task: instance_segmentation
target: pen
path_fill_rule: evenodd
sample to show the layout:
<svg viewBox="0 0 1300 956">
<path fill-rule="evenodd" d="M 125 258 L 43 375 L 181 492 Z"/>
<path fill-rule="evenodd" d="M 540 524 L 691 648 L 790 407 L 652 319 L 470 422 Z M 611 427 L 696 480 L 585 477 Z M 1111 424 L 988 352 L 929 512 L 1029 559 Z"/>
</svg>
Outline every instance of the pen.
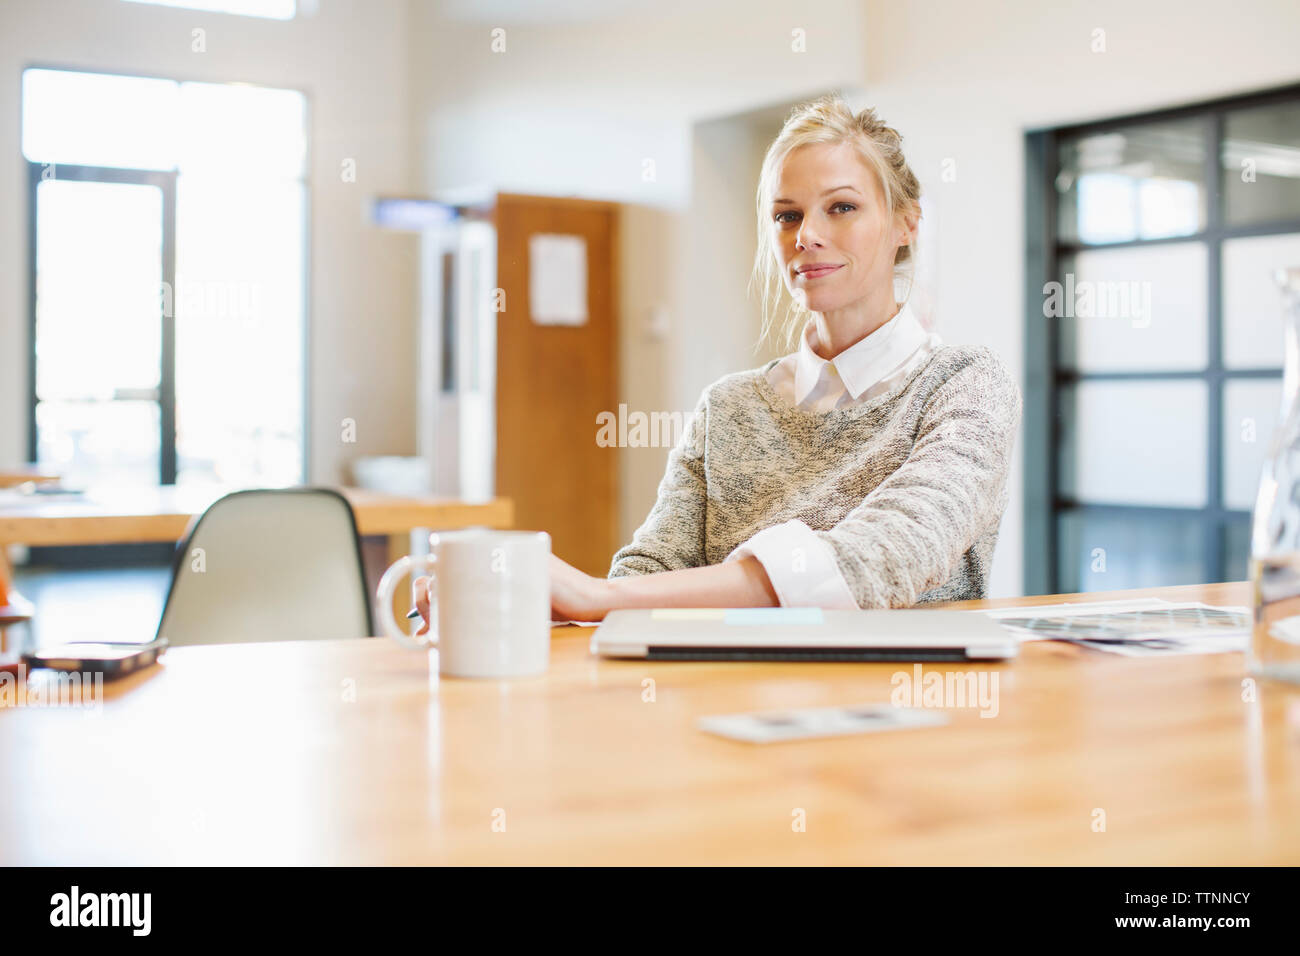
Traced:
<svg viewBox="0 0 1300 956">
<path fill-rule="evenodd" d="M 421 616 L 418 607 L 410 610 L 406 616 L 407 619 L 413 619 Z"/>
</svg>

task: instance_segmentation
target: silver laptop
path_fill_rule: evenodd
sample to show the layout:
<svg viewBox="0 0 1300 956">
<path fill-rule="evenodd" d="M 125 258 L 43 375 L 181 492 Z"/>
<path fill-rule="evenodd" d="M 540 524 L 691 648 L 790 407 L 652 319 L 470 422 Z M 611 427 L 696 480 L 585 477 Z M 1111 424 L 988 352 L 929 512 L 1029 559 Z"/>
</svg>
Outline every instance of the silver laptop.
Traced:
<svg viewBox="0 0 1300 956">
<path fill-rule="evenodd" d="M 1020 642 L 993 619 L 979 612 L 931 609 L 849 610 L 786 607 L 780 608 L 624 609 L 609 612 L 592 636 L 591 651 L 600 656 L 657 660 L 800 661 L 950 661 L 1007 659 L 1017 656 Z"/>
</svg>

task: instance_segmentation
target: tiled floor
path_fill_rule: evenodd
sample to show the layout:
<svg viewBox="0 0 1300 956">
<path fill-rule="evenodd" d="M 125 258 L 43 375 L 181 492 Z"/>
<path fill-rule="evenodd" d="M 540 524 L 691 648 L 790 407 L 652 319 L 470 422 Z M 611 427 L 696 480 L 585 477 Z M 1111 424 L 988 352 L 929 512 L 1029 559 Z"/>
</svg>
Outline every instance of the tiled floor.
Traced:
<svg viewBox="0 0 1300 956">
<path fill-rule="evenodd" d="M 171 567 L 150 566 L 79 570 L 19 566 L 14 569 L 14 583 L 18 591 L 36 606 L 32 634 L 36 647 L 72 641 L 151 641 L 155 636 L 171 577 Z M 17 643 L 27 638 L 20 626 L 10 632 Z"/>
</svg>

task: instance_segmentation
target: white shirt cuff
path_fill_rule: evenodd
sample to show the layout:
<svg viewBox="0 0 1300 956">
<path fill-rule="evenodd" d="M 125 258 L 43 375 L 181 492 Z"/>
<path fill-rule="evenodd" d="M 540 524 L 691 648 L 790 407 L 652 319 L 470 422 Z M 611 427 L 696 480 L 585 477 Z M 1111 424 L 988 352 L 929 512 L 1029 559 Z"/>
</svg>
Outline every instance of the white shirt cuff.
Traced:
<svg viewBox="0 0 1300 956">
<path fill-rule="evenodd" d="M 763 566 L 782 606 L 819 607 L 826 609 L 859 609 L 836 563 L 833 550 L 827 542 L 820 538 L 802 521 L 795 519 L 762 530 L 735 548 L 723 561 L 732 561 L 753 555 Z"/>
</svg>

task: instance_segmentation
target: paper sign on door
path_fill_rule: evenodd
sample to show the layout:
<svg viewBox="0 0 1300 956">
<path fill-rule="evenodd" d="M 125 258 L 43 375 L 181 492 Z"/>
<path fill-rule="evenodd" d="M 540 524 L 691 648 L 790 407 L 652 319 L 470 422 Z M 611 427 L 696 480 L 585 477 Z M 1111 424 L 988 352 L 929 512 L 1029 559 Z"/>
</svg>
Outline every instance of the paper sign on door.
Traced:
<svg viewBox="0 0 1300 956">
<path fill-rule="evenodd" d="M 579 236 L 538 233 L 529 237 L 529 303 L 532 320 L 538 325 L 584 325 L 587 320 L 587 260 L 585 239 Z"/>
</svg>

